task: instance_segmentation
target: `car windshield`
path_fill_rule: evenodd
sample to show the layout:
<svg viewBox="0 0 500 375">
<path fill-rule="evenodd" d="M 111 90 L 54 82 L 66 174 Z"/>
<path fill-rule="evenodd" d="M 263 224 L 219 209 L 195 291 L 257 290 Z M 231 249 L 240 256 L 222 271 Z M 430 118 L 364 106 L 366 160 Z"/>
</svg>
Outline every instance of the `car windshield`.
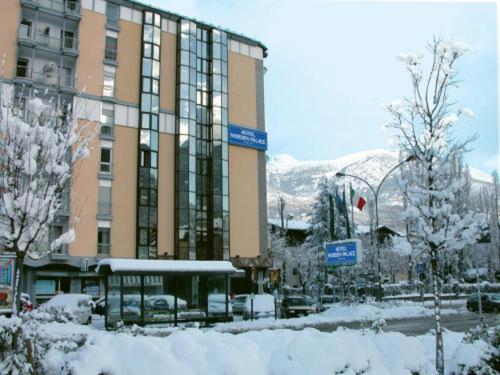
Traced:
<svg viewBox="0 0 500 375">
<path fill-rule="evenodd" d="M 500 301 L 500 294 L 491 294 L 491 297 L 490 297 L 492 301 Z"/>
<path fill-rule="evenodd" d="M 305 298 L 301 297 L 292 297 L 288 298 L 288 303 L 292 305 L 306 305 L 307 303 Z"/>
</svg>

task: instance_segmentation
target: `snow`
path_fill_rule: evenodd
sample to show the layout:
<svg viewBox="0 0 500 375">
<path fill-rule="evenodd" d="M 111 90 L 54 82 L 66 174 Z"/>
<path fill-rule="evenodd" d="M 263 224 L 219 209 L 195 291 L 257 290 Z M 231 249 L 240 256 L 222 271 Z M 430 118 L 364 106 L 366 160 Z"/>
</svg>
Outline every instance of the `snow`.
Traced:
<svg viewBox="0 0 500 375">
<path fill-rule="evenodd" d="M 287 229 L 294 230 L 308 230 L 310 227 L 310 223 L 306 222 L 307 221 L 289 220 L 285 220 L 285 226 Z M 269 224 L 281 227 L 281 219 L 269 219 L 268 222 Z"/>
<path fill-rule="evenodd" d="M 59 374 L 65 365 L 74 375 L 105 373 L 109 374 L 166 373 L 190 375 L 201 374 L 249 374 L 253 375 L 270 374 L 315 374 L 319 375 L 339 373 L 350 374 L 361 373 L 381 375 L 390 374 L 435 374 L 433 345 L 435 338 L 430 334 L 412 338 L 395 332 L 377 334 L 367 330 L 359 331 L 340 329 L 331 333 L 320 332 L 310 328 L 301 331 L 287 330 L 269 330 L 248 332 L 236 335 L 211 331 L 205 332 L 195 329 L 173 332 L 166 337 L 159 337 L 106 332 L 68 324 L 62 329 L 67 335 L 74 331 L 88 335 L 84 345 L 77 350 L 67 353 L 57 348 L 51 348 L 43 360 L 46 374 Z M 445 332 L 445 364 L 447 372 L 459 370 L 458 364 L 465 363 L 469 366 L 476 366 L 487 350 L 486 344 L 480 340 L 470 344 L 462 343 L 463 333 Z M 51 329 L 58 331 L 57 325 L 51 323 Z"/>
<path fill-rule="evenodd" d="M 274 296 L 267 294 L 261 295 L 255 295 L 253 302 L 253 312 L 274 312 L 275 308 L 275 303 Z M 251 310 L 251 297 L 247 296 L 245 304 L 245 309 L 250 312 Z"/>
<path fill-rule="evenodd" d="M 114 259 L 103 259 L 99 261 L 96 270 L 98 273 L 101 266 L 109 266 L 113 272 L 210 272 L 233 273 L 237 270 L 229 261 L 195 261 L 173 260 L 149 260 L 127 259 Z"/>
<path fill-rule="evenodd" d="M 217 324 L 216 329 L 221 332 L 237 332 L 258 329 L 297 328 L 322 324 L 336 324 L 356 322 L 374 321 L 378 319 L 385 319 L 385 320 L 424 317 L 429 317 L 433 315 L 433 310 L 425 307 L 418 303 L 405 301 L 396 303 L 390 302 L 367 304 L 357 304 L 345 305 L 336 303 L 324 312 L 303 317 L 287 319 L 281 319 L 267 318 L 256 321 L 238 321 L 227 323 L 221 323 Z M 447 309 L 442 313 L 447 314 L 456 314 L 459 312 L 454 309 Z"/>
<path fill-rule="evenodd" d="M 56 307 L 66 307 L 74 309 L 78 307 L 78 303 L 83 300 L 92 300 L 91 296 L 83 294 L 60 294 L 53 297 L 48 301 L 41 306 L 45 308 Z"/>
</svg>

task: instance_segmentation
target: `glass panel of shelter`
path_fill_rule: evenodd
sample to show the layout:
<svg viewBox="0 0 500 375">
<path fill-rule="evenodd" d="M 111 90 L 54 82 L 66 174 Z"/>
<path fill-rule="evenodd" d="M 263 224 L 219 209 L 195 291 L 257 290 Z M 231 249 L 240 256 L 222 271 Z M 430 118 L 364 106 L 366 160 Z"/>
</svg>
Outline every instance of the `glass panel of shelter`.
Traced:
<svg viewBox="0 0 500 375">
<path fill-rule="evenodd" d="M 177 323 L 209 320 L 215 318 L 221 319 L 227 316 L 228 308 L 225 303 L 228 302 L 228 277 L 223 275 L 211 276 L 195 276 L 128 275 L 124 276 L 107 276 L 107 302 L 106 327 L 113 327 L 122 320 L 125 324 Z M 142 308 L 141 290 L 144 294 L 143 301 L 145 307 Z"/>
</svg>

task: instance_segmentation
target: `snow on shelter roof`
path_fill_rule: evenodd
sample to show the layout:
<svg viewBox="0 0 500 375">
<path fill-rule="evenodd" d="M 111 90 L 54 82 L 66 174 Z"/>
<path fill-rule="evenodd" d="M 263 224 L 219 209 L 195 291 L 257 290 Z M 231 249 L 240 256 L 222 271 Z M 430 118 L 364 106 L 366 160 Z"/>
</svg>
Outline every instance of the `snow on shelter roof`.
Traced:
<svg viewBox="0 0 500 375">
<path fill-rule="evenodd" d="M 101 267 L 109 266 L 110 270 L 114 272 L 141 273 L 220 273 L 227 274 L 236 272 L 236 268 L 228 261 L 211 261 L 167 260 L 154 260 L 132 259 L 103 259 L 98 262 L 96 270 L 98 273 Z"/>
</svg>

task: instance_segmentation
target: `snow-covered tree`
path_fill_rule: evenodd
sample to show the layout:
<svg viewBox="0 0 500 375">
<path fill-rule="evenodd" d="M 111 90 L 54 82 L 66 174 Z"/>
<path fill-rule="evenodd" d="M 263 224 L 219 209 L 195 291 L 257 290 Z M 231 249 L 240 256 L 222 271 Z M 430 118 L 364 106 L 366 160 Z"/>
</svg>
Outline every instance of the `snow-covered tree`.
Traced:
<svg viewBox="0 0 500 375">
<path fill-rule="evenodd" d="M 439 374 L 444 374 L 443 339 L 440 312 L 440 291 L 439 266 L 440 256 L 443 252 L 457 251 L 474 242 L 480 237 L 485 216 L 470 211 L 460 214 L 452 212 L 460 181 L 453 172 L 453 162 L 465 152 L 467 146 L 474 138 L 459 142 L 452 137 L 452 128 L 457 125 L 459 118 L 463 115 L 469 116 L 474 115 L 470 109 L 458 109 L 450 97 L 452 88 L 459 85 L 455 68 L 458 59 L 471 49 L 468 45 L 460 42 L 437 39 L 428 45 L 431 56 L 430 70 L 423 70 L 423 53 L 403 53 L 398 56 L 403 63 L 411 78 L 411 96 L 403 100 L 398 100 L 386 105 L 392 119 L 389 125 L 395 132 L 395 138 L 404 155 L 413 155 L 416 159 L 413 164 L 414 174 L 407 176 L 405 194 L 407 201 L 406 216 L 411 222 L 417 237 L 419 250 L 426 253 L 430 260 L 434 301 L 436 333 L 436 369 Z"/>
<path fill-rule="evenodd" d="M 20 307 L 20 290 L 24 259 L 28 254 L 34 257 L 42 257 L 54 249 L 72 240 L 74 233 L 70 230 L 54 240 L 48 248 L 40 248 L 35 245 L 45 238 L 57 212 L 62 207 L 72 171 L 77 163 L 89 154 L 89 144 L 93 135 L 85 126 L 78 126 L 70 104 L 60 105 L 45 93 L 39 97 L 16 97 L 0 84 L 0 242 L 6 250 L 16 254 L 15 306 Z M 24 110 L 20 112 L 18 100 L 26 103 Z"/>
</svg>

